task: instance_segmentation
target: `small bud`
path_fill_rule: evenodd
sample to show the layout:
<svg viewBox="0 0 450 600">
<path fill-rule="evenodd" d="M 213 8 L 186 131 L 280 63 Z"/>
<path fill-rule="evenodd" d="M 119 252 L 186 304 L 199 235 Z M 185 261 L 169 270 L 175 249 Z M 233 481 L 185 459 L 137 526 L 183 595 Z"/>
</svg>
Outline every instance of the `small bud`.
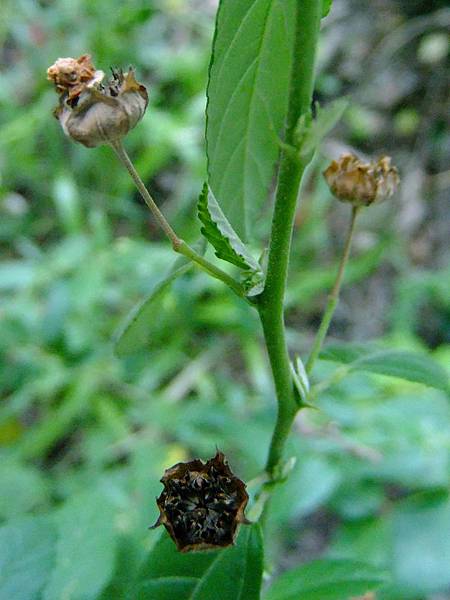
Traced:
<svg viewBox="0 0 450 600">
<path fill-rule="evenodd" d="M 88 55 L 84 55 L 77 59 L 69 58 L 59 58 L 47 71 L 48 79 L 54 82 L 57 91 L 60 95 L 60 101 L 55 113 L 66 135 L 88 147 L 92 147 L 117 141 L 128 133 L 144 115 L 148 102 L 148 96 L 146 87 L 136 81 L 133 69 L 124 74 L 121 70 L 113 70 L 113 76 L 107 84 L 102 83 L 104 75 L 103 71 L 96 70 Z"/>
<path fill-rule="evenodd" d="M 248 496 L 245 484 L 232 473 L 223 454 L 218 451 L 215 457 L 205 463 L 198 459 L 185 463 L 179 463 L 166 470 L 161 480 L 164 486 L 164 490 L 156 501 L 161 514 L 153 528 L 163 524 L 181 552 L 210 549 L 215 549 L 233 544 L 239 523 L 248 523 L 243 514 L 248 501 Z"/>
<path fill-rule="evenodd" d="M 323 173 L 332 193 L 341 201 L 349 202 L 355 206 L 368 206 L 376 202 L 381 202 L 394 194 L 400 181 L 397 168 L 390 165 L 390 157 L 382 157 L 376 162 L 363 163 L 353 154 L 343 154 L 338 161 L 333 161 Z"/>
</svg>

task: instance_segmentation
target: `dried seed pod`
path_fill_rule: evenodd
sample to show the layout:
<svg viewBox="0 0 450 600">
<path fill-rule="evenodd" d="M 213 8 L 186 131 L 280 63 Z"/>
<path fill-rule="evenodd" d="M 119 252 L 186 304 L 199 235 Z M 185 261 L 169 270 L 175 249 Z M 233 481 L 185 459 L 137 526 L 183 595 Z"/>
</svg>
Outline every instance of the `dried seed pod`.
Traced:
<svg viewBox="0 0 450 600">
<path fill-rule="evenodd" d="M 363 163 L 353 154 L 344 154 L 337 161 L 333 161 L 323 174 L 331 191 L 339 200 L 350 203 L 356 206 L 369 206 L 375 202 L 379 202 L 393 195 L 400 181 L 397 168 L 390 165 L 391 158 L 386 156 L 381 158 L 376 162 Z"/>
<path fill-rule="evenodd" d="M 198 459 L 185 463 L 179 463 L 166 470 L 161 480 L 165 488 L 157 500 L 160 515 L 154 527 L 163 524 L 181 552 L 210 549 L 215 549 L 233 544 L 239 523 L 248 523 L 243 514 L 248 501 L 248 496 L 245 484 L 232 473 L 223 454 L 218 451 L 215 457 L 205 463 Z"/>
<path fill-rule="evenodd" d="M 66 135 L 88 147 L 93 147 L 107 143 L 116 142 L 128 133 L 144 115 L 148 102 L 148 96 L 146 87 L 136 81 L 133 69 L 124 74 L 121 70 L 113 70 L 113 76 L 107 84 L 103 84 L 104 71 L 96 70 L 88 55 L 84 55 L 77 59 L 69 58 L 58 59 L 47 71 L 48 79 L 54 82 L 60 97 L 59 105 L 55 111 L 55 115 L 59 120 Z"/>
</svg>

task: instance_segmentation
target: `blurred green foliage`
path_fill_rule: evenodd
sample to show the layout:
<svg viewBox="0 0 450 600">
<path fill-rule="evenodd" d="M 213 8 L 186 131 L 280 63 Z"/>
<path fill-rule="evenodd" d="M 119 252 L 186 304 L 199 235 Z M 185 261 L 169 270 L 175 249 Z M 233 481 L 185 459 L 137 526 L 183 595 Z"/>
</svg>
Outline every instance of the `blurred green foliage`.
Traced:
<svg viewBox="0 0 450 600">
<path fill-rule="evenodd" d="M 206 77 L 216 3 L 208 0 L 58 1 L 4 0 L 0 9 L 0 242 L 4 256 L 0 268 L 0 383 L 3 396 L 0 415 L 0 597 L 6 599 L 123 598 L 123 583 L 160 534 L 146 531 L 157 515 L 154 500 L 164 468 L 193 456 L 210 457 L 219 445 L 243 480 L 251 480 L 264 465 L 275 410 L 270 377 L 255 314 L 219 284 L 192 269 L 175 283 L 153 316 L 149 350 L 120 360 L 112 353 L 112 339 L 130 308 L 150 291 L 173 263 L 172 253 L 108 148 L 88 150 L 65 139 L 51 113 L 55 98 L 44 74 L 56 58 L 90 52 L 98 66 L 133 64 L 151 91 L 147 116 L 126 141 L 139 170 L 171 222 L 190 241 L 200 234 L 194 206 L 205 172 L 203 140 Z M 323 34 L 317 92 L 323 104 L 345 91 L 353 102 L 336 137 L 323 150 L 330 155 L 345 142 L 366 153 L 390 152 L 400 164 L 407 195 L 364 216 L 331 336 L 362 341 L 377 336 L 391 348 L 430 351 L 444 367 L 449 360 L 450 275 L 443 248 L 442 185 L 448 134 L 442 124 L 441 83 L 434 79 L 445 61 L 441 30 L 443 8 L 421 10 L 415 1 L 415 35 L 401 1 L 372 17 L 348 3 L 327 18 Z M 378 597 L 391 600 L 422 599 L 450 589 L 450 409 L 445 392 L 377 374 L 355 372 L 318 396 L 319 410 L 302 414 L 289 451 L 298 458 L 293 474 L 274 499 L 269 524 L 274 568 L 294 566 L 317 557 L 361 559 L 386 569 L 391 578 Z M 294 243 L 288 306 L 291 350 L 304 353 L 320 316 L 334 273 L 346 217 L 343 207 L 334 205 L 319 175 L 326 159 L 316 156 L 305 184 Z M 371 80 L 360 85 L 361 57 L 372 51 Z M 376 60 L 384 35 L 392 42 L 388 64 Z M 270 214 L 259 221 L 255 246 L 262 250 Z M 337 365 L 322 361 L 317 375 L 332 376 Z M 13 575 L 26 569 L 27 577 L 18 585 Z M 387 82 L 383 92 L 372 90 L 375 81 Z M 349 44 L 359 37 L 359 54 Z M 432 94 L 422 95 L 436 81 Z M 391 83 L 402 72 L 395 90 Z"/>
</svg>

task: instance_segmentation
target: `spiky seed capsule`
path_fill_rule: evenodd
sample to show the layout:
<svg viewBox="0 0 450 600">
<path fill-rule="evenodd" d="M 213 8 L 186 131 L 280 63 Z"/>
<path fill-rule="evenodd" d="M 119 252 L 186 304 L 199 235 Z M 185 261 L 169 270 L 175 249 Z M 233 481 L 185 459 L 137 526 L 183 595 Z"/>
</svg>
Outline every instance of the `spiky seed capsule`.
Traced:
<svg viewBox="0 0 450 600">
<path fill-rule="evenodd" d="M 134 127 L 144 114 L 148 103 L 148 95 L 146 87 L 136 81 L 133 69 L 124 74 L 121 70 L 113 70 L 113 75 L 108 83 L 103 84 L 104 72 L 95 68 L 89 55 L 83 55 L 77 59 L 69 58 L 59 58 L 47 71 L 47 78 L 54 83 L 59 96 L 59 105 L 55 111 L 55 115 L 59 120 L 66 135 L 88 147 L 93 147 L 107 143 L 115 142 L 123 137 Z"/>
<path fill-rule="evenodd" d="M 223 454 L 218 451 L 216 455 L 205 463 L 198 459 L 185 463 L 179 463 L 166 470 L 161 480 L 164 486 L 164 490 L 156 501 L 161 514 L 153 528 L 163 524 L 181 552 L 220 548 L 233 544 L 240 523 L 248 523 L 243 514 L 248 501 L 248 495 L 243 482 L 234 475 L 229 467 Z"/>
<path fill-rule="evenodd" d="M 323 173 L 331 192 L 341 201 L 348 202 L 356 206 L 368 206 L 376 202 L 382 201 L 393 195 L 397 188 L 400 181 L 397 168 L 391 165 L 391 157 L 385 156 L 376 161 L 364 163 L 352 154 L 343 154 L 338 160 L 334 160 Z"/>
</svg>

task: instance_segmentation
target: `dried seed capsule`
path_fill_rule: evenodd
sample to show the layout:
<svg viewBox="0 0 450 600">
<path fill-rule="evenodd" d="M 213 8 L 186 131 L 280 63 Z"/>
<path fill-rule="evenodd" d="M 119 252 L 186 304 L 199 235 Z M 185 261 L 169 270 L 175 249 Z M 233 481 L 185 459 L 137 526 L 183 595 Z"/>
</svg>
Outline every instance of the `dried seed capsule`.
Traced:
<svg viewBox="0 0 450 600">
<path fill-rule="evenodd" d="M 244 483 L 235 476 L 230 469 L 223 454 L 218 451 L 215 457 L 205 463 L 198 459 L 185 463 L 179 463 L 166 470 L 161 480 L 165 488 L 157 500 L 160 515 L 154 527 L 163 524 L 174 541 L 181 552 L 220 548 L 233 544 L 239 523 L 248 523 L 243 514 L 248 501 L 248 497 Z"/>
<path fill-rule="evenodd" d="M 116 142 L 128 133 L 144 115 L 148 102 L 148 95 L 145 86 L 137 82 L 131 67 L 125 75 L 121 70 L 113 70 L 112 80 L 103 85 L 104 71 L 96 70 L 88 55 L 84 55 L 77 59 L 69 58 L 59 58 L 47 71 L 48 79 L 53 81 L 60 96 L 59 106 L 55 109 L 55 115 L 59 120 L 66 135 L 88 147 L 93 147 L 107 143 Z"/>
<path fill-rule="evenodd" d="M 376 162 L 363 163 L 354 154 L 344 154 L 337 161 L 333 161 L 323 174 L 332 193 L 341 201 L 349 202 L 355 206 L 369 206 L 375 202 L 379 202 L 393 195 L 400 181 L 397 168 L 390 165 L 391 158 L 386 156 L 381 158 Z"/>
</svg>

